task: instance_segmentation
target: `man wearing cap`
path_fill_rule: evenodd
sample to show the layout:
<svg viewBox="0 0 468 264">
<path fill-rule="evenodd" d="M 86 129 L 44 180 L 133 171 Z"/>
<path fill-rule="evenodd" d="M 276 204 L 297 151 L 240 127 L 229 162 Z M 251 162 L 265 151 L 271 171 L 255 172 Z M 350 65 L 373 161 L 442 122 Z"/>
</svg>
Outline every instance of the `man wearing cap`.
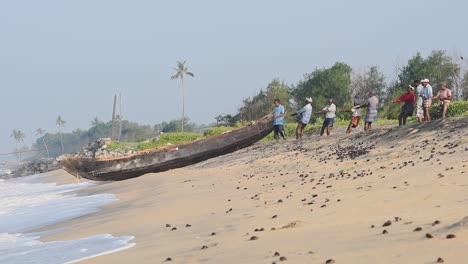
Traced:
<svg viewBox="0 0 468 264">
<path fill-rule="evenodd" d="M 398 118 L 399 120 L 399 126 L 407 124 L 406 123 L 407 117 L 412 116 L 414 109 L 415 96 L 414 91 L 414 87 L 410 85 L 409 86 L 407 92 L 395 100 L 390 103 L 404 102 L 404 104 L 401 109 L 401 111 Z"/>
<path fill-rule="evenodd" d="M 311 102 L 312 104 L 312 98 L 310 97 L 306 97 L 306 105 L 300 110 L 293 114 L 292 115 L 292 116 L 296 116 L 296 114 L 299 118 L 296 129 L 296 140 L 302 139 L 302 137 L 304 132 L 304 128 L 306 127 L 310 120 L 312 113 L 312 107 Z"/>
<path fill-rule="evenodd" d="M 274 119 L 273 123 L 274 127 L 274 136 L 275 140 L 279 140 L 279 136 L 280 136 L 284 139 L 286 139 L 284 130 L 285 118 L 285 110 L 283 105 L 282 107 L 280 100 L 275 98 L 274 103 L 275 106 L 274 111 Z"/>
<path fill-rule="evenodd" d="M 432 88 L 429 84 L 429 80 L 426 78 L 421 81 L 423 87 L 421 92 L 419 96 L 421 96 L 423 100 L 424 122 L 425 121 L 430 121 L 430 109 L 432 102 L 433 93 Z"/>
</svg>

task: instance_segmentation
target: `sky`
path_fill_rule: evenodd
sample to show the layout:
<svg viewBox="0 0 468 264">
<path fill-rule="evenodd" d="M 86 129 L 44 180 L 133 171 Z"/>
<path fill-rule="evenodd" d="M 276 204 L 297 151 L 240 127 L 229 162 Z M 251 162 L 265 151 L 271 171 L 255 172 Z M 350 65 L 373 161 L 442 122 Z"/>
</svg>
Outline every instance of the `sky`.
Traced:
<svg viewBox="0 0 468 264">
<path fill-rule="evenodd" d="M 186 115 L 196 123 L 212 123 L 218 114 L 235 114 L 243 99 L 254 95 L 275 77 L 289 84 L 297 83 L 303 75 L 321 67 L 328 67 L 341 60 L 356 69 L 364 69 L 371 65 L 378 65 L 390 82 L 396 75 L 395 67 L 404 65 L 409 58 L 419 52 L 426 56 L 434 49 L 442 49 L 468 57 L 468 1 L 404 0 L 381 1 L 369 0 L 335 0 L 327 1 L 301 0 L 213 0 L 143 1 L 100 0 L 50 1 L 0 0 L 0 115 L 0 154 L 14 150 L 14 140 L 9 136 L 14 128 L 26 132 L 26 143 L 30 145 L 34 138 L 34 131 L 40 127 L 49 132 L 58 132 L 55 121 L 59 114 L 66 120 L 66 131 L 89 128 L 91 119 L 111 120 L 113 95 L 122 94 L 122 112 L 125 119 L 145 124 L 154 124 L 182 117 L 182 95 L 178 82 L 170 79 L 177 60 L 184 61 L 195 77 L 186 79 Z"/>
</svg>

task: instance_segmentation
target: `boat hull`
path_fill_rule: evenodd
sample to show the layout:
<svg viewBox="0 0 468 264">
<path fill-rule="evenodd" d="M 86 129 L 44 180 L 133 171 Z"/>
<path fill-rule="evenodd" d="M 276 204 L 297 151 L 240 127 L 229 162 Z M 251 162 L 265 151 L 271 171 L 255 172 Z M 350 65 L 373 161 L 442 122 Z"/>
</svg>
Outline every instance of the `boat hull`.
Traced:
<svg viewBox="0 0 468 264">
<path fill-rule="evenodd" d="M 129 156 L 114 158 L 101 158 L 95 159 L 91 158 L 75 157 L 66 158 L 60 161 L 60 165 L 68 172 L 78 177 L 101 181 L 115 181 L 128 179 L 140 176 L 147 173 L 152 173 L 165 171 L 190 165 L 215 157 L 233 152 L 239 149 L 247 147 L 260 140 L 270 133 L 273 129 L 272 122 L 272 115 L 269 115 L 249 125 L 223 134 L 192 142 L 178 145 L 173 145 L 159 149 L 143 151 L 137 153 Z"/>
</svg>

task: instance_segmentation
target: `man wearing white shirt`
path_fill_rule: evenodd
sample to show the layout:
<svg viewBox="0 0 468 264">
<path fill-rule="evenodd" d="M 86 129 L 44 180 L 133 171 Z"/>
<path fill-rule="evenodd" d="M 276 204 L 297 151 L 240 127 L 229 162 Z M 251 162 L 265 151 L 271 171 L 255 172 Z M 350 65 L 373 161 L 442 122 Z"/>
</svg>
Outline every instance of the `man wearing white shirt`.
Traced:
<svg viewBox="0 0 468 264">
<path fill-rule="evenodd" d="M 334 103 L 332 98 L 331 97 L 328 101 L 328 104 L 322 109 L 321 113 L 325 113 L 325 119 L 322 126 L 320 133 L 320 134 L 322 137 L 326 129 L 327 136 L 331 134 L 331 130 L 333 126 L 334 122 L 335 115 L 336 111 L 336 107 Z"/>
</svg>

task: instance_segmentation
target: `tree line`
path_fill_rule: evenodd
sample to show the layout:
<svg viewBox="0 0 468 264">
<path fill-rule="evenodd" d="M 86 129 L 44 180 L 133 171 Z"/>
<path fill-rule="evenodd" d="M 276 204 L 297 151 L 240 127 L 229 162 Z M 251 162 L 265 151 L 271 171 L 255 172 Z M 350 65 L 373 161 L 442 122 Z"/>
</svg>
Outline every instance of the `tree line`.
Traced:
<svg viewBox="0 0 468 264">
<path fill-rule="evenodd" d="M 355 102 L 365 102 L 370 91 L 375 90 L 381 102 L 380 116 L 391 120 L 397 118 L 399 111 L 399 106 L 385 105 L 385 102 L 392 100 L 405 91 L 414 80 L 429 78 L 435 91 L 439 90 L 438 83 L 443 82 L 447 83 L 452 91 L 454 100 L 468 100 L 468 70 L 464 69 L 464 57 L 456 58 L 448 56 L 446 51 L 434 50 L 425 58 L 419 53 L 410 58 L 404 66 L 397 69 L 398 75 L 396 79 L 388 81 L 377 65 L 371 66 L 362 72 L 354 70 L 347 63 L 337 62 L 329 68 L 318 68 L 309 73 L 305 73 L 297 83 L 290 85 L 276 78 L 254 96 L 245 98 L 242 102 L 237 112 L 233 114 L 221 114 L 215 117 L 215 126 L 234 126 L 240 123 L 255 120 L 271 112 L 273 99 L 279 98 L 287 111 L 291 113 L 303 106 L 305 97 L 312 96 L 314 109 L 322 109 L 328 98 L 334 98 L 335 104 L 339 107 L 350 107 Z M 91 127 L 87 130 L 78 129 L 64 134 L 66 122 L 60 115 L 55 121 L 58 128 L 58 133 L 49 133 L 39 127 L 35 133 L 36 140 L 31 149 L 42 149 L 35 155 L 41 157 L 55 157 L 64 153 L 75 152 L 88 143 L 99 138 L 108 137 L 112 134 L 112 121 L 105 122 L 95 118 L 90 123 Z M 193 73 L 189 72 L 184 62 L 178 62 L 171 79 L 179 79 L 182 92 L 182 118 L 160 123 L 152 126 L 140 124 L 126 120 L 117 115 L 117 122 L 122 122 L 122 131 L 120 141 L 141 141 L 156 136 L 161 132 L 171 132 L 180 131 L 201 133 L 208 126 L 193 124 L 185 114 L 183 81 L 185 76 L 194 77 Z M 15 141 L 15 150 L 21 152 L 28 149 L 24 142 L 26 136 L 22 131 L 14 129 L 11 136 Z"/>
<path fill-rule="evenodd" d="M 397 69 L 398 77 L 394 80 L 386 81 L 385 75 L 381 72 L 378 66 L 371 66 L 362 72 L 354 70 L 344 62 L 337 62 L 329 68 L 318 68 L 311 72 L 304 74 L 302 79 L 295 84 L 289 85 L 278 79 L 273 79 L 265 88 L 260 90 L 258 94 L 244 99 L 237 113 L 232 115 L 220 115 L 216 117 L 217 123 L 221 125 L 232 125 L 239 121 L 246 121 L 255 120 L 271 112 L 273 99 L 278 98 L 289 112 L 294 111 L 303 106 L 305 97 L 310 96 L 314 99 L 312 104 L 314 109 L 322 109 L 325 105 L 328 98 L 333 98 L 336 105 L 343 108 L 350 107 L 354 101 L 365 103 L 370 91 L 375 90 L 379 98 L 381 107 L 379 115 L 389 119 L 396 119 L 399 112 L 399 106 L 384 105 L 406 91 L 409 85 L 415 80 L 429 78 L 435 92 L 439 90 L 439 83 L 443 82 L 447 83 L 452 91 L 454 100 L 468 100 L 468 72 L 464 67 L 464 57 L 455 58 L 447 55 L 447 51 L 439 50 L 434 50 L 425 58 L 419 53 L 410 58 L 404 66 Z"/>
</svg>

